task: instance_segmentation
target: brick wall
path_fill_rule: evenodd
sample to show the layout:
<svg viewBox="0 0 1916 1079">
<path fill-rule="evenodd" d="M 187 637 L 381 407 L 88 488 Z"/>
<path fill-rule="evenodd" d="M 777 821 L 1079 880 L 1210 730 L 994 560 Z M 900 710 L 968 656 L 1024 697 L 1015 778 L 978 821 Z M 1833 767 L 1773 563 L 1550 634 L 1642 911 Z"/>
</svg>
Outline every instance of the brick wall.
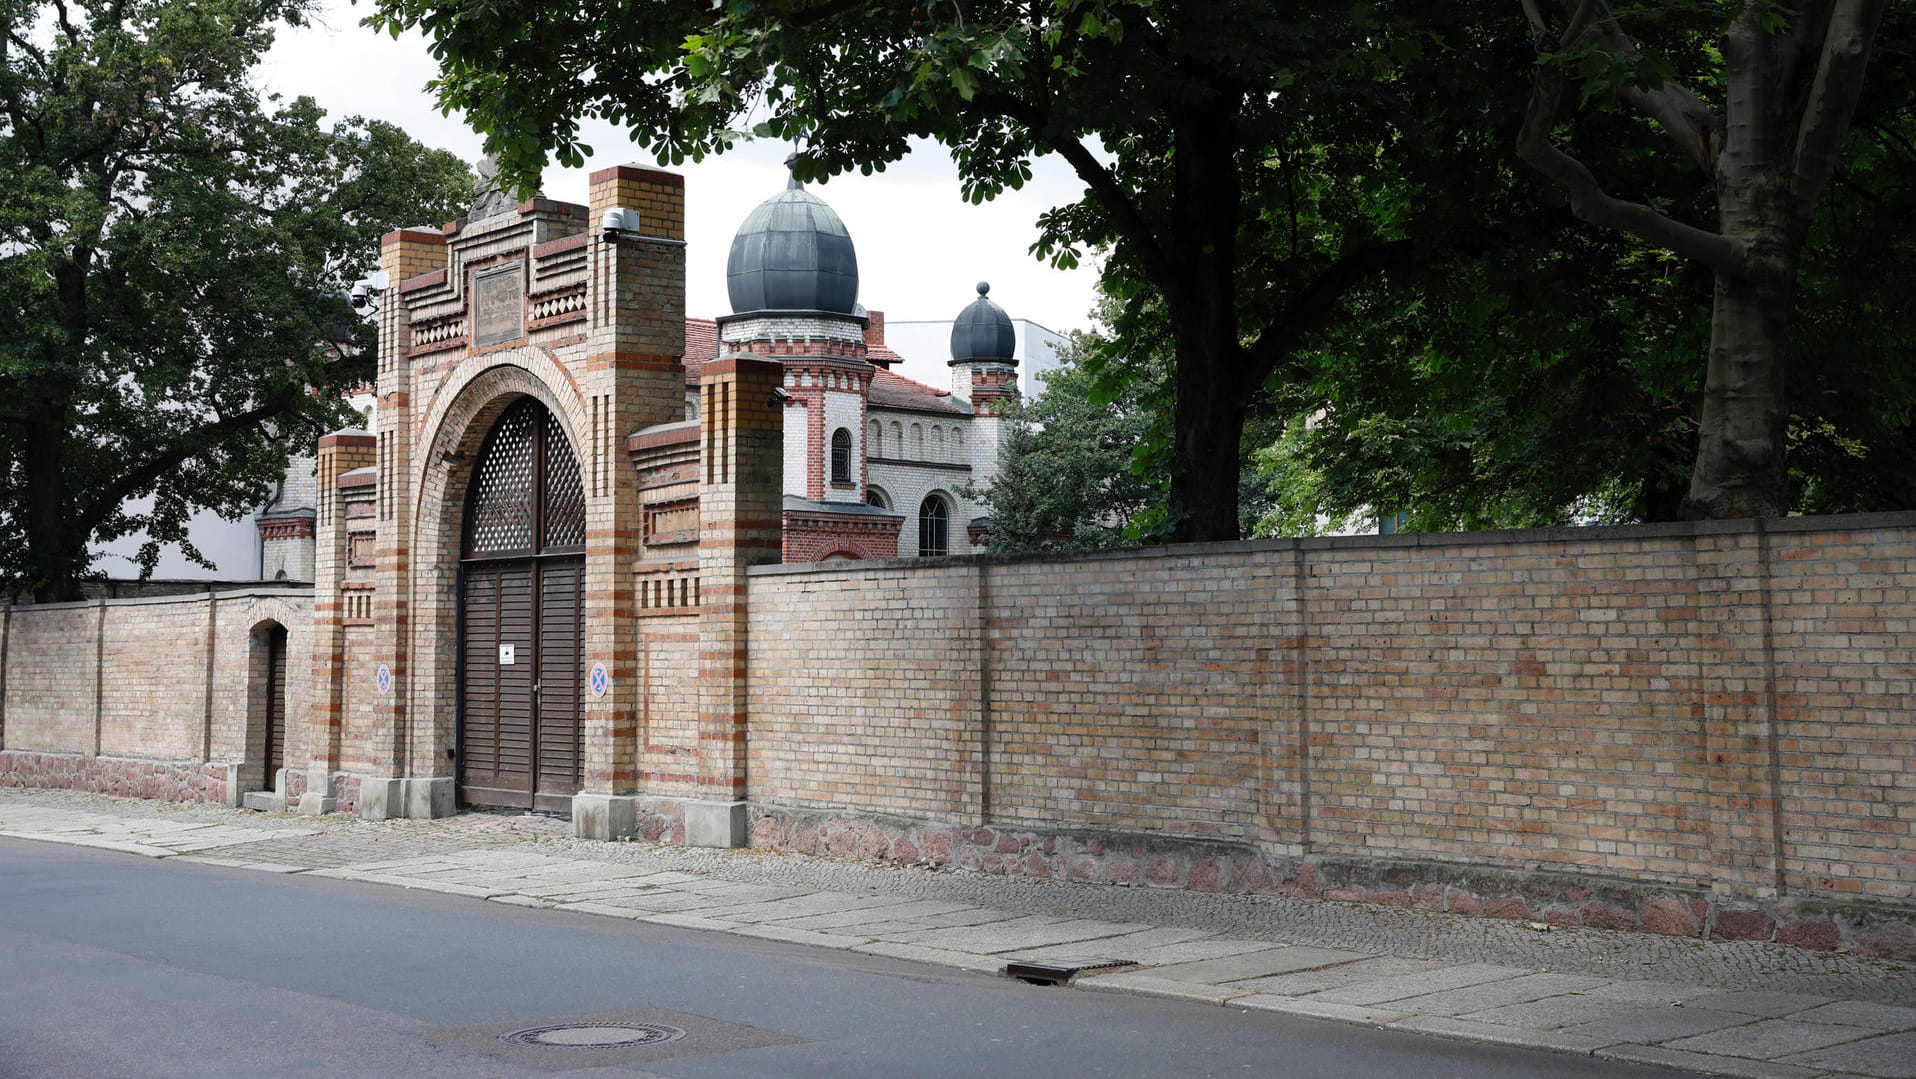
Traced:
<svg viewBox="0 0 1916 1079">
<path fill-rule="evenodd" d="M 761 568 L 751 574 L 751 792 L 763 815 L 757 842 L 792 845 L 800 830 L 823 846 L 826 821 L 871 813 L 949 824 L 940 837 L 992 870 L 1321 893 L 1476 910 L 1495 898 L 1458 892 L 1459 873 L 1498 874 L 1516 898 L 1502 912 L 1697 934 L 1716 924 L 1785 939 L 1792 910 L 1856 897 L 1898 911 L 1905 939 L 1916 899 L 1916 581 L 1916 514 L 1856 518 L 1247 543 L 1067 557 Z M 927 850 L 926 835 L 853 838 L 866 853 Z M 1073 849 L 1098 853 L 1083 866 L 1057 851 L 1059 835 L 1108 837 Z M 1185 861 L 1159 872 L 1151 860 L 1166 840 L 1187 843 Z M 1597 885 L 1635 889 L 1626 910 L 1592 895 Z M 1205 843 L 1224 843 L 1224 862 L 1189 854 Z M 1109 858 L 1123 836 L 1138 840 L 1134 854 Z M 1729 915 L 1746 907 L 1766 912 L 1746 925 Z"/>
<path fill-rule="evenodd" d="M 257 588 L 218 594 L 2 608 L 5 628 L 0 649 L 0 785 L 61 786 L 138 796 L 215 800 L 228 798 L 227 766 L 237 767 L 239 790 L 260 789 L 272 782 L 261 767 L 265 697 L 264 627 L 276 623 L 287 628 L 289 658 L 308 646 L 311 592 Z M 289 760 L 303 736 L 301 725 L 310 697 L 305 673 L 290 661 L 287 699 Z"/>
</svg>

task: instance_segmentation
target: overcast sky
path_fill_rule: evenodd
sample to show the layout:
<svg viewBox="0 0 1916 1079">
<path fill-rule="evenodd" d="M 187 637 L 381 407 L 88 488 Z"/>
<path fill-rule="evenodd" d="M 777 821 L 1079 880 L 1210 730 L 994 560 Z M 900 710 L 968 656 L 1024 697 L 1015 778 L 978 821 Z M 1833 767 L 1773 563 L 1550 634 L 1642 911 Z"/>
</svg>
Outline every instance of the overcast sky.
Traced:
<svg viewBox="0 0 1916 1079">
<path fill-rule="evenodd" d="M 841 214 L 854 239 L 861 272 L 861 302 L 893 319 L 950 319 L 975 297 L 975 282 L 989 279 L 993 297 L 1012 317 L 1029 319 L 1059 332 L 1088 328 L 1096 275 L 1087 266 L 1068 272 L 1054 270 L 1029 254 L 1040 212 L 1077 199 L 1084 185 L 1055 156 L 1038 162 L 1035 181 L 980 207 L 961 200 L 955 167 L 943 149 L 927 144 L 881 174 L 841 176 L 811 189 Z M 481 141 L 458 116 L 442 117 L 423 85 L 436 71 L 422 37 L 411 33 L 397 40 L 357 25 L 367 8 L 330 0 L 317 26 L 282 31 L 262 75 L 267 88 L 287 96 L 310 95 L 335 118 L 356 114 L 395 123 L 422 142 L 475 161 L 481 154 Z M 676 170 L 686 175 L 688 212 L 688 314 L 709 317 L 730 313 L 724 289 L 724 265 L 732 234 L 751 208 L 784 187 L 787 144 L 760 142 Z M 588 171 L 624 163 L 654 163 L 619 131 L 600 121 L 582 125 L 583 140 L 596 151 L 584 170 L 549 169 L 541 186 L 550 198 L 585 203 Z"/>
</svg>

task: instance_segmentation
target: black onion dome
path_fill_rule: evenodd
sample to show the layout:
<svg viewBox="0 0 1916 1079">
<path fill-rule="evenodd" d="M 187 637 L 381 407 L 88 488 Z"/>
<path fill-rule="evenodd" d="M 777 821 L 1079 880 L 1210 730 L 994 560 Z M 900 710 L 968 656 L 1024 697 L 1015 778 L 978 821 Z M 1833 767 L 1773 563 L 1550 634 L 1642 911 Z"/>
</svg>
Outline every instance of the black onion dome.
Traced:
<svg viewBox="0 0 1916 1079">
<path fill-rule="evenodd" d="M 727 275 L 728 294 L 734 314 L 761 311 L 820 311 L 854 315 L 859 283 L 856 257 L 852 240 L 841 219 L 827 204 L 795 184 L 762 203 L 749 214 L 733 239 L 728 258 Z"/>
<path fill-rule="evenodd" d="M 1001 307 L 988 298 L 989 283 L 981 282 L 977 285 L 978 299 L 964 309 L 954 322 L 950 342 L 952 362 L 990 361 L 1015 364 L 1016 335 L 1010 319 Z"/>
</svg>

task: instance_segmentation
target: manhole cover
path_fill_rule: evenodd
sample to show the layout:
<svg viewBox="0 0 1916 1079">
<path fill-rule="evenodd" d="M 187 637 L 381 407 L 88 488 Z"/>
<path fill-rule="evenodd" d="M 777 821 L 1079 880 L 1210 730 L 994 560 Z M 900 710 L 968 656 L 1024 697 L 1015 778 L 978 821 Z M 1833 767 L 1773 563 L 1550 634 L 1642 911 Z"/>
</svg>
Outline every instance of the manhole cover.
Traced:
<svg viewBox="0 0 1916 1079">
<path fill-rule="evenodd" d="M 501 1034 L 499 1039 L 512 1044 L 536 1048 L 606 1048 L 658 1044 L 677 1040 L 685 1035 L 685 1030 L 660 1024 L 594 1022 L 579 1022 L 547 1025 Z"/>
</svg>

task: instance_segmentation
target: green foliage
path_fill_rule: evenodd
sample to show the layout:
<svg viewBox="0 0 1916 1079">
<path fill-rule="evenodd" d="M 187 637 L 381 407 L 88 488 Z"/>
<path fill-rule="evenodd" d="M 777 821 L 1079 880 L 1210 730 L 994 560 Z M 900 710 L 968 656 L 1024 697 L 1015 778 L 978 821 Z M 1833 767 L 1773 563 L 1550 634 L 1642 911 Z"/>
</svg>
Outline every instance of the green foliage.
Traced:
<svg viewBox="0 0 1916 1079">
<path fill-rule="evenodd" d="M 1092 373 L 1075 359 L 1094 343 L 1081 334 L 1067 353 L 1064 366 L 1046 376 L 1044 392 L 1017 405 L 1007 416 L 998 472 L 989 486 L 966 495 L 984 501 L 991 519 L 990 545 L 993 551 L 1106 548 L 1136 543 L 1138 518 L 1164 505 L 1166 475 L 1138 452 L 1162 418 L 1141 402 L 1137 382 L 1125 383 L 1116 397 L 1100 392 Z"/>
<path fill-rule="evenodd" d="M 405 222 L 452 217 L 471 177 L 456 157 L 420 147 L 391 125 L 354 119 L 329 127 L 312 101 L 261 98 L 248 75 L 272 41 L 274 24 L 304 18 L 305 0 L 122 0 L 59 5 L 0 0 L 0 293 L 0 592 L 24 587 L 43 600 L 75 597 L 94 543 L 145 532 L 141 563 L 150 572 L 162 543 L 187 544 L 185 521 L 200 508 L 234 517 L 258 505 L 293 453 L 353 417 L 340 395 L 370 378 L 372 337 L 344 302 L 347 284 L 372 269 L 378 235 Z M 132 512 L 126 501 L 150 495 L 151 510 Z"/>
</svg>

